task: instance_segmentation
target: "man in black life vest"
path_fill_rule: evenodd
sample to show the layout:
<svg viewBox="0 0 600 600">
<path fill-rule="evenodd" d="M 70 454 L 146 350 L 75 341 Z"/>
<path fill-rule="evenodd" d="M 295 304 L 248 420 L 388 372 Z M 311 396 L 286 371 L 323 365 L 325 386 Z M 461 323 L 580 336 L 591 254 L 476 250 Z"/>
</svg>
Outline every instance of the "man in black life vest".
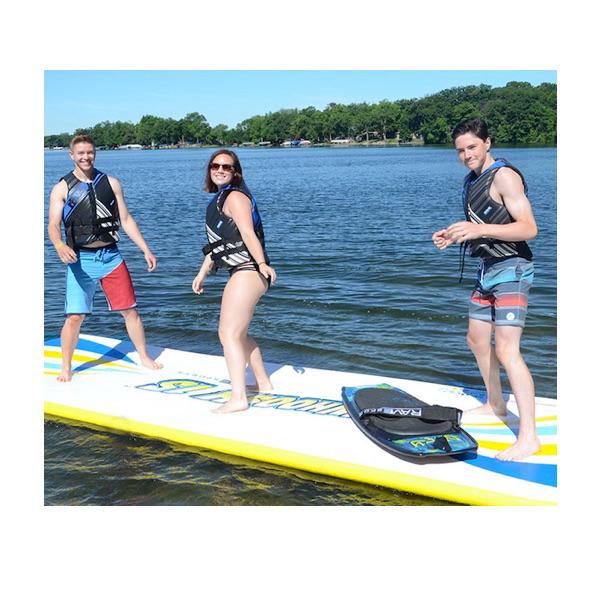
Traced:
<svg viewBox="0 0 600 600">
<path fill-rule="evenodd" d="M 515 443 L 502 451 L 496 457 L 502 460 L 521 460 L 539 451 L 541 445 L 536 433 L 534 381 L 520 352 L 520 342 L 527 310 L 529 288 L 533 279 L 532 253 L 526 242 L 537 236 L 537 225 L 529 202 L 524 178 L 518 170 L 503 159 L 494 160 L 490 152 L 491 140 L 485 123 L 478 118 L 459 124 L 451 134 L 460 160 L 470 171 L 465 180 L 463 199 L 466 220 L 454 223 L 434 233 L 432 239 L 435 246 L 442 250 L 454 243 L 465 244 L 464 249 L 469 247 L 471 255 L 481 259 L 478 279 L 470 301 L 467 341 L 475 357 L 487 390 L 487 403 L 470 413 L 508 415 L 502 393 L 499 370 L 500 364 L 504 367 L 517 403 L 520 420 L 518 437 Z M 496 337 L 492 346 L 492 334 Z"/>
<path fill-rule="evenodd" d="M 118 230 L 122 228 L 143 253 L 148 266 L 148 271 L 155 271 L 157 261 L 145 241 L 134 219 L 128 210 L 119 181 L 98 171 L 94 167 L 96 153 L 94 141 L 88 136 L 78 135 L 73 138 L 70 144 L 70 156 L 74 163 L 73 171 L 65 175 L 52 189 L 50 197 L 48 235 L 61 261 L 67 265 L 67 285 L 65 307 L 66 318 L 61 333 L 62 367 L 58 380 L 65 382 L 72 379 L 71 361 L 85 314 L 92 314 L 94 294 L 99 283 L 102 287 L 111 311 L 120 311 L 125 320 L 127 331 L 138 353 L 142 365 L 151 369 L 162 368 L 147 354 L 143 324 L 135 307 L 136 301 L 129 272 L 117 246 L 119 238 Z M 65 227 L 66 243 L 61 238 L 61 222 Z"/>
</svg>

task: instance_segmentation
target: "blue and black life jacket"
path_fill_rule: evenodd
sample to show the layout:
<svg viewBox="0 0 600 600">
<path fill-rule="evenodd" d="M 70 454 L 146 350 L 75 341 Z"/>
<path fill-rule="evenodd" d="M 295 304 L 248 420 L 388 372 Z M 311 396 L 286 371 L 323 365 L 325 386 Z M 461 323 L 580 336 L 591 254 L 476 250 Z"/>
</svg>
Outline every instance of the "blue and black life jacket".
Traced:
<svg viewBox="0 0 600 600">
<path fill-rule="evenodd" d="M 71 172 L 61 178 L 67 183 L 68 191 L 63 211 L 63 220 L 67 244 L 74 249 L 89 245 L 95 242 L 116 243 L 119 239 L 120 221 L 117 200 L 108 179 L 107 175 L 96 170 L 93 181 L 88 183 L 80 180 Z"/>
<path fill-rule="evenodd" d="M 266 253 L 263 226 L 256 202 L 251 193 L 245 185 L 241 187 L 229 185 L 218 190 L 206 208 L 206 230 L 208 242 L 203 248 L 204 255 L 210 254 L 216 266 L 231 269 L 245 263 L 257 263 L 256 259 L 252 256 L 245 244 L 239 231 L 234 221 L 223 213 L 223 205 L 228 195 L 234 191 L 239 191 L 250 199 L 252 206 L 252 215 L 254 230 L 262 246 L 267 264 L 269 260 Z"/>
<path fill-rule="evenodd" d="M 495 176 L 500 168 L 505 167 L 512 169 L 521 177 L 526 195 L 527 187 L 523 174 L 505 159 L 498 159 L 478 176 L 472 171 L 465 177 L 463 191 L 463 206 L 466 219 L 474 223 L 497 224 L 508 224 L 516 221 L 503 204 L 496 201 L 490 196 L 490 189 Z M 505 258 L 518 256 L 529 260 L 533 257 L 531 249 L 525 241 L 512 242 L 489 238 L 479 238 L 467 241 L 471 256 L 486 258 Z"/>
</svg>

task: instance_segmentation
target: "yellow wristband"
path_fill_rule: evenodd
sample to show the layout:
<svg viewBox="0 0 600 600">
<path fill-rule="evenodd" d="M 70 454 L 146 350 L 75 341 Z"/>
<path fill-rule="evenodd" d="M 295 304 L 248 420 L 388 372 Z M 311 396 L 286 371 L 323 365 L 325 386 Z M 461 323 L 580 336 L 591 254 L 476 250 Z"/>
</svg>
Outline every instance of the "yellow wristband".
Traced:
<svg viewBox="0 0 600 600">
<path fill-rule="evenodd" d="M 57 251 L 65 245 L 65 243 L 61 241 L 55 245 L 55 248 Z"/>
</svg>

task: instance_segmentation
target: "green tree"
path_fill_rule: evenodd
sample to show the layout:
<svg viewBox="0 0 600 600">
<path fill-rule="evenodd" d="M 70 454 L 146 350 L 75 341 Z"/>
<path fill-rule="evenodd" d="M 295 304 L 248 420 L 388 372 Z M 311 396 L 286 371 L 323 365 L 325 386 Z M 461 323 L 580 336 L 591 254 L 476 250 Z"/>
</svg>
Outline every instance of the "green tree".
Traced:
<svg viewBox="0 0 600 600">
<path fill-rule="evenodd" d="M 326 108 L 324 112 L 325 116 L 325 121 L 327 133 L 330 141 L 336 138 L 344 138 L 348 137 L 350 129 L 350 114 L 347 107 L 341 104 L 334 103 L 330 103 Z"/>
<path fill-rule="evenodd" d="M 290 125 L 290 136 L 294 139 L 305 139 L 313 141 L 317 141 L 320 134 L 319 121 L 316 108 L 311 106 L 303 109 L 293 116 Z"/>
<path fill-rule="evenodd" d="M 479 107 L 470 101 L 463 101 L 451 109 L 451 122 L 454 126 L 466 120 L 482 116 Z"/>
<path fill-rule="evenodd" d="M 61 147 L 68 147 L 71 140 L 73 136 L 68 133 L 63 133 L 59 134 L 56 134 L 44 136 L 44 147 L 48 148 Z"/>
<path fill-rule="evenodd" d="M 400 100 L 395 103 L 397 107 L 396 116 L 394 125 L 399 141 L 408 141 L 412 139 L 412 135 L 415 130 L 411 128 L 410 121 L 410 108 L 412 105 L 412 100 Z"/>
<path fill-rule="evenodd" d="M 158 145 L 159 141 L 158 136 L 158 125 L 161 118 L 151 115 L 144 115 L 136 126 L 136 136 L 138 143 L 148 146 Z"/>
<path fill-rule="evenodd" d="M 432 121 L 429 121 L 423 125 L 421 132 L 426 144 L 446 144 L 450 142 L 450 127 L 447 121 L 444 117 L 439 117 Z"/>
<path fill-rule="evenodd" d="M 548 83 L 533 86 L 526 82 L 510 82 L 506 86 L 497 88 L 486 85 L 454 87 L 418 99 L 384 100 L 376 104 L 360 103 L 344 104 L 330 103 L 322 112 L 311 106 L 301 109 L 284 109 L 271 113 L 249 117 L 231 129 L 222 124 L 212 128 L 203 115 L 197 112 L 190 113 L 178 121 L 145 114 L 137 125 L 119 121 L 113 123 L 105 121 L 91 127 L 77 129 L 74 134 L 83 133 L 92 135 L 98 145 L 114 146 L 136 142 L 144 145 L 177 143 L 182 140 L 222 144 L 269 141 L 279 143 L 287 139 L 305 138 L 314 141 L 330 141 L 334 138 L 358 136 L 375 130 L 385 139 L 396 134 L 399 140 L 411 140 L 414 135 L 421 135 L 426 143 L 449 143 L 452 128 L 459 122 L 479 115 L 487 120 L 495 142 L 516 144 L 525 143 L 556 144 L 557 85 Z M 70 139 L 70 133 L 44 137 L 45 146 L 66 145 Z"/>
<path fill-rule="evenodd" d="M 205 117 L 197 112 L 193 112 L 187 114 L 180 122 L 182 136 L 185 141 L 198 143 L 206 140 L 210 131 L 210 126 Z"/>
<path fill-rule="evenodd" d="M 396 129 L 395 125 L 398 119 L 399 112 L 399 107 L 394 103 L 387 100 L 383 100 L 372 108 L 372 118 L 385 141 L 390 133 L 393 135 Z"/>
</svg>

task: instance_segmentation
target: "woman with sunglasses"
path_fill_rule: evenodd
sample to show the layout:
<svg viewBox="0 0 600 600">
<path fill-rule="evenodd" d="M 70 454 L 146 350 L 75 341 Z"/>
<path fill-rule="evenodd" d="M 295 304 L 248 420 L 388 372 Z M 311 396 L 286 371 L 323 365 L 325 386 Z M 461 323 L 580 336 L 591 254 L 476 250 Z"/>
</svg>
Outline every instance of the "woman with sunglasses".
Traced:
<svg viewBox="0 0 600 600">
<path fill-rule="evenodd" d="M 272 385 L 264 367 L 260 350 L 255 340 L 247 333 L 256 305 L 261 297 L 276 280 L 276 271 L 270 266 L 265 247 L 262 223 L 255 200 L 243 180 L 241 164 L 236 154 L 228 150 L 218 150 L 209 158 L 204 185 L 204 190 L 215 194 L 206 211 L 206 229 L 208 243 L 203 249 L 206 258 L 192 284 L 193 291 L 200 295 L 203 291 L 204 281 L 208 273 L 221 267 L 229 269 L 230 278 L 223 292 L 218 331 L 231 381 L 231 398 L 213 412 L 224 413 L 246 410 L 249 406 L 245 385 L 245 368 L 249 364 L 254 374 L 259 392 L 272 391 Z"/>
</svg>

